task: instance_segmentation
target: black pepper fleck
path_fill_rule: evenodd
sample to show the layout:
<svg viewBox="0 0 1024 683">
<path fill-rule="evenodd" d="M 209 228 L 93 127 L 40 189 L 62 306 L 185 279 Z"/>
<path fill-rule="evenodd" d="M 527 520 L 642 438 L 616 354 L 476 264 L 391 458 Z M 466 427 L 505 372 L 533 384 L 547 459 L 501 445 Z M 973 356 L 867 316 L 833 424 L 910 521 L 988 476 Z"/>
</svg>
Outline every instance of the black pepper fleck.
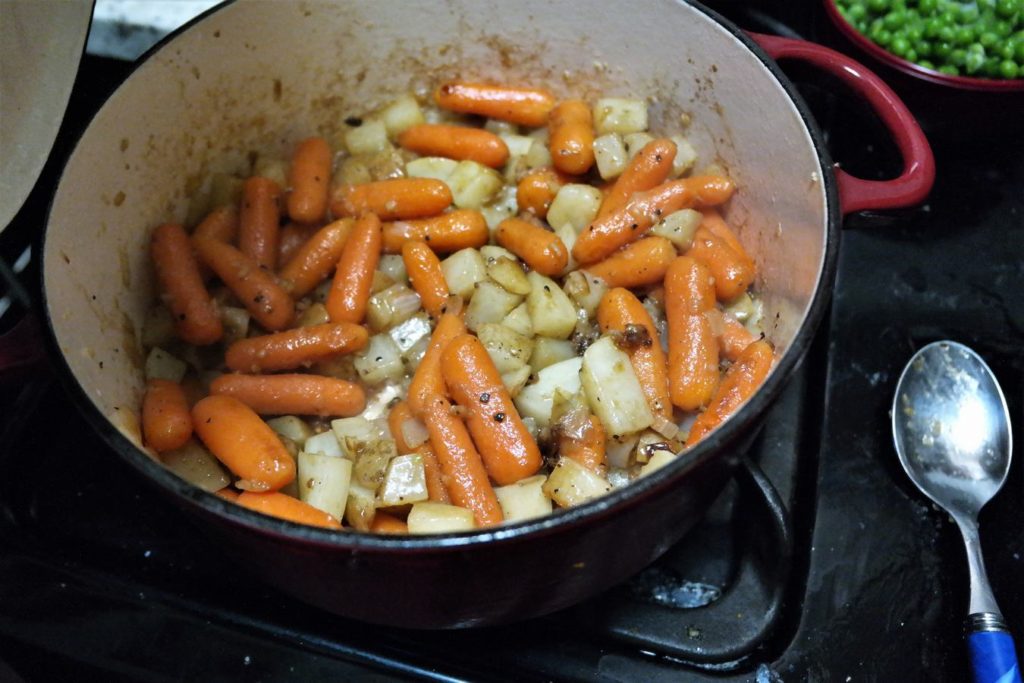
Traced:
<svg viewBox="0 0 1024 683">
<path fill-rule="evenodd" d="M 494 420 L 499 423 L 502 423 L 505 419 L 505 414 L 500 412 L 494 415 Z"/>
<path fill-rule="evenodd" d="M 487 392 L 485 392 L 481 394 L 479 398 L 481 403 L 488 403 L 490 398 L 490 394 Z"/>
<path fill-rule="evenodd" d="M 363 122 L 361 118 L 353 116 L 345 119 L 345 123 L 350 126 L 356 127 L 361 126 Z"/>
</svg>

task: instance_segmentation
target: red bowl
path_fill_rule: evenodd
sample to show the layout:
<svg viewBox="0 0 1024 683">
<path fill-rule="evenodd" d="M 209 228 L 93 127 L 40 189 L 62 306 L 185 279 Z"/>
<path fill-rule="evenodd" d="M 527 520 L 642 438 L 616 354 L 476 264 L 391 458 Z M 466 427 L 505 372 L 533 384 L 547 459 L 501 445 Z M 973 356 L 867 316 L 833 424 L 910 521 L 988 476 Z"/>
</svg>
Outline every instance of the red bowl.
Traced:
<svg viewBox="0 0 1024 683">
<path fill-rule="evenodd" d="M 948 75 L 912 62 L 893 54 L 869 39 L 848 22 L 839 11 L 835 0 L 824 0 L 825 9 L 832 22 L 845 37 L 862 50 L 878 60 L 906 74 L 928 82 L 959 90 L 994 92 L 1024 92 L 1024 79 L 991 79 Z"/>
</svg>

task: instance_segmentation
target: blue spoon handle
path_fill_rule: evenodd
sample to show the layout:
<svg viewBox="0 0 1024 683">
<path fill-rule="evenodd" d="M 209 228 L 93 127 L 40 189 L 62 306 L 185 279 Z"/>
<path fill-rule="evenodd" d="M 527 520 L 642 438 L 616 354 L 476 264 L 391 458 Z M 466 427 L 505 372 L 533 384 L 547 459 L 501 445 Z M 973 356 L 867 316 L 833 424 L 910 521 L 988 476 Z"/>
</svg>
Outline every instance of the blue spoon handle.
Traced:
<svg viewBox="0 0 1024 683">
<path fill-rule="evenodd" d="M 1013 638 L 1007 630 L 976 630 L 967 635 L 973 676 L 975 683 L 1022 683 L 1021 673 L 1016 654 Z"/>
</svg>

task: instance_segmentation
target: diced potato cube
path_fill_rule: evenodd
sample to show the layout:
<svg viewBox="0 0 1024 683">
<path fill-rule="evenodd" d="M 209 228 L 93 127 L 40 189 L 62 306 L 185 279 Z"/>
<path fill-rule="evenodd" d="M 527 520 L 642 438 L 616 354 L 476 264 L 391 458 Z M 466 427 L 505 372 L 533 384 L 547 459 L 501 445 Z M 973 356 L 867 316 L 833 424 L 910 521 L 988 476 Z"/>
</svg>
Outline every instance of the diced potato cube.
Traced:
<svg viewBox="0 0 1024 683">
<path fill-rule="evenodd" d="M 530 364 L 534 372 L 538 372 L 551 365 L 573 358 L 577 356 L 576 347 L 571 341 L 540 336 L 535 336 L 534 341 L 534 349 L 530 359 Z"/>
<path fill-rule="evenodd" d="M 540 428 L 549 427 L 555 392 L 560 391 L 570 394 L 576 393 L 581 388 L 580 371 L 583 358 L 575 357 L 546 367 L 537 374 L 537 381 L 524 387 L 515 400 L 515 404 L 521 416 L 533 418 Z"/>
<path fill-rule="evenodd" d="M 744 292 L 728 303 L 724 308 L 723 312 L 731 316 L 738 321 L 745 324 L 755 312 L 755 305 L 753 300 L 747 292 Z"/>
<path fill-rule="evenodd" d="M 355 355 L 353 361 L 356 370 L 363 381 L 371 385 L 378 384 L 387 380 L 399 380 L 405 373 L 401 355 L 401 351 L 390 335 L 385 333 L 371 336 L 365 349 Z"/>
<path fill-rule="evenodd" d="M 393 439 L 378 438 L 367 442 L 359 443 L 355 453 L 353 473 L 356 482 L 363 487 L 376 491 L 384 480 L 389 463 L 397 454 L 397 446 Z"/>
<path fill-rule="evenodd" d="M 566 294 L 553 280 L 531 270 L 528 276 L 531 286 L 531 291 L 527 297 L 526 301 L 535 334 L 560 339 L 567 339 L 572 333 L 576 324 L 576 310 Z"/>
<path fill-rule="evenodd" d="M 702 219 L 702 213 L 693 209 L 684 209 L 671 213 L 655 224 L 651 230 L 652 234 L 663 237 L 671 241 L 679 250 L 684 251 L 688 250 L 692 243 L 693 237 Z"/>
<path fill-rule="evenodd" d="M 394 282 L 404 284 L 408 283 L 408 277 L 403 258 L 400 254 L 385 254 L 380 257 L 378 270 L 388 277 Z"/>
<path fill-rule="evenodd" d="M 639 438 L 637 434 L 629 434 L 609 437 L 606 441 L 605 448 L 606 460 L 610 467 L 623 469 L 627 468 L 632 464 L 632 460 Z"/>
<path fill-rule="evenodd" d="M 628 133 L 622 137 L 625 145 L 628 159 L 632 160 L 648 143 L 652 142 L 655 138 L 648 133 L 644 132 Z"/>
<path fill-rule="evenodd" d="M 508 148 L 510 157 L 524 156 L 528 154 L 534 141 L 533 138 L 511 133 L 500 133 L 499 136 L 506 144 Z"/>
<path fill-rule="evenodd" d="M 618 133 L 610 133 L 596 138 L 593 144 L 596 164 L 601 177 L 606 180 L 618 177 L 625 169 L 629 159 L 627 151 L 622 138 Z"/>
<path fill-rule="evenodd" d="M 177 383 L 181 382 L 188 368 L 186 363 L 158 347 L 153 347 L 147 357 L 145 364 L 145 379 L 162 379 Z"/>
<path fill-rule="evenodd" d="M 331 421 L 331 425 L 332 431 L 339 442 L 344 443 L 348 439 L 364 442 L 369 441 L 377 437 L 378 433 L 374 423 L 361 416 L 342 418 L 335 419 Z"/>
<path fill-rule="evenodd" d="M 482 324 L 495 323 L 499 322 L 523 301 L 523 297 L 512 293 L 492 281 L 486 280 L 477 284 L 472 297 L 466 309 L 464 319 L 467 329 L 476 332 Z"/>
<path fill-rule="evenodd" d="M 489 354 L 499 372 L 503 374 L 520 368 L 526 365 L 533 350 L 533 340 L 500 324 L 492 323 L 487 323 L 479 326 L 476 331 L 480 341 Z"/>
<path fill-rule="evenodd" d="M 554 163 L 546 140 L 534 139 L 529 150 L 524 157 L 524 160 L 528 169 L 532 170 L 539 167 L 550 166 Z"/>
<path fill-rule="evenodd" d="M 581 375 L 582 384 L 592 411 L 601 421 L 607 433 L 612 436 L 637 432 L 649 426 L 653 418 L 629 358 L 615 343 L 611 338 L 606 336 L 591 344 L 584 354 Z"/>
<path fill-rule="evenodd" d="M 547 216 L 547 223 L 556 229 L 566 224 L 570 224 L 577 233 L 581 231 L 595 219 L 602 202 L 602 196 L 600 190 L 590 185 L 570 183 L 560 188 L 549 208 Z"/>
<path fill-rule="evenodd" d="M 561 227 L 555 228 L 554 232 L 563 243 L 568 253 L 568 258 L 566 266 L 561 273 L 568 273 L 578 268 L 578 264 L 572 254 L 573 249 L 578 236 L 578 234 L 574 227 L 569 223 L 565 223 Z"/>
<path fill-rule="evenodd" d="M 350 526 L 359 531 L 368 531 L 376 512 L 376 501 L 375 492 L 354 482 L 350 482 L 345 512 L 345 519 Z"/>
<path fill-rule="evenodd" d="M 166 467 L 183 479 L 204 490 L 212 492 L 223 488 L 231 483 L 231 478 L 218 460 L 200 443 L 194 439 L 190 439 L 187 443 L 177 449 L 166 451 L 160 454 L 160 459 Z"/>
<path fill-rule="evenodd" d="M 490 204 L 481 209 L 481 212 L 484 216 L 489 229 L 492 233 L 503 220 L 510 217 L 514 217 L 518 212 L 518 205 L 516 195 L 516 188 L 515 184 L 511 184 L 502 188 L 495 197 Z"/>
<path fill-rule="evenodd" d="M 533 372 L 529 365 L 524 365 L 516 369 L 503 373 L 501 377 L 504 385 L 509 392 L 511 397 L 515 398 L 525 386 Z"/>
<path fill-rule="evenodd" d="M 489 277 L 510 293 L 522 296 L 529 294 L 531 290 L 531 285 L 521 265 L 516 259 L 503 256 L 488 263 L 487 270 Z"/>
<path fill-rule="evenodd" d="M 388 335 L 392 338 L 404 357 L 418 343 L 423 339 L 428 338 L 432 331 L 429 315 L 422 312 L 411 317 L 400 324 L 393 327 L 388 331 Z"/>
<path fill-rule="evenodd" d="M 387 135 L 393 139 L 408 128 L 424 122 L 424 115 L 416 99 L 410 93 L 400 97 L 384 107 L 380 112 L 379 117 L 385 128 Z"/>
<path fill-rule="evenodd" d="M 672 136 L 670 139 L 677 145 L 677 152 L 673 164 L 671 174 L 672 177 L 678 177 L 689 171 L 694 167 L 698 160 L 698 153 L 691 143 L 685 137 L 679 136 Z"/>
<path fill-rule="evenodd" d="M 481 255 L 484 258 L 485 264 L 489 267 L 495 263 L 501 258 L 507 258 L 516 261 L 517 256 L 507 249 L 503 247 L 495 245 L 486 245 L 479 248 Z"/>
<path fill-rule="evenodd" d="M 299 453 L 297 460 L 297 478 L 299 499 L 333 516 L 340 521 L 343 517 L 348 500 L 353 464 L 351 460 L 303 451 Z"/>
<path fill-rule="evenodd" d="M 510 312 L 500 323 L 518 333 L 527 337 L 533 337 L 534 335 L 532 324 L 526 304 L 522 303 Z"/>
<path fill-rule="evenodd" d="M 646 476 L 663 467 L 669 464 L 675 460 L 677 455 L 668 450 L 658 450 L 653 453 L 648 460 L 641 468 L 639 472 L 640 476 Z"/>
<path fill-rule="evenodd" d="M 509 485 L 495 488 L 495 493 L 502 508 L 505 522 L 519 521 L 549 515 L 552 510 L 552 501 L 543 491 L 543 487 L 547 479 L 545 475 L 536 475 Z"/>
<path fill-rule="evenodd" d="M 544 493 L 561 507 L 568 507 L 580 504 L 609 492 L 611 487 L 607 480 L 581 465 L 572 459 L 563 457 L 559 461 L 542 487 Z"/>
<path fill-rule="evenodd" d="M 231 306 L 223 306 L 221 309 L 221 318 L 224 330 L 223 343 L 227 345 L 246 337 L 248 333 L 250 318 L 249 312 L 243 308 Z"/>
<path fill-rule="evenodd" d="M 578 270 L 569 274 L 565 279 L 564 289 L 567 294 L 580 309 L 584 310 L 589 318 L 593 318 L 601 299 L 608 290 L 607 284 L 604 280 L 585 271 Z"/>
<path fill-rule="evenodd" d="M 403 322 L 422 309 L 422 304 L 418 294 L 405 284 L 393 284 L 370 296 L 366 313 L 366 321 L 371 331 L 378 332 Z M 383 278 L 387 277 L 378 271 L 376 272 Z"/>
<path fill-rule="evenodd" d="M 323 324 L 330 322 L 330 318 L 325 305 L 319 302 L 315 302 L 303 311 L 297 318 L 296 323 L 297 327 L 306 327 Z"/>
<path fill-rule="evenodd" d="M 443 157 L 422 157 L 407 162 L 405 168 L 407 176 L 411 178 L 430 178 L 446 182 L 455 170 L 458 165 L 457 161 Z"/>
<path fill-rule="evenodd" d="M 266 178 L 272 180 L 282 189 L 289 187 L 289 163 L 282 159 L 273 157 L 259 156 L 254 165 L 252 175 Z"/>
<path fill-rule="evenodd" d="M 302 444 L 304 451 L 311 453 L 317 453 L 333 457 L 343 457 L 343 451 L 339 439 L 332 430 L 308 437 Z"/>
<path fill-rule="evenodd" d="M 302 419 L 293 415 L 287 415 L 266 420 L 267 424 L 278 434 L 291 440 L 301 447 L 305 444 L 306 440 L 314 435 L 312 428 Z"/>
<path fill-rule="evenodd" d="M 369 182 L 373 180 L 369 166 L 366 161 L 366 157 L 360 156 L 356 157 L 348 157 L 343 160 L 331 181 L 335 186 L 348 184 L 349 185 L 360 184 Z"/>
<path fill-rule="evenodd" d="M 419 502 L 429 499 L 427 488 L 425 469 L 421 455 L 414 453 L 392 458 L 389 462 L 384 480 L 378 492 L 378 507 L 391 507 Z"/>
<path fill-rule="evenodd" d="M 474 293 L 476 284 L 487 279 L 485 262 L 479 251 L 470 247 L 453 253 L 441 262 L 442 271 L 450 292 L 459 296 L 464 300 L 468 300 Z"/>
<path fill-rule="evenodd" d="M 517 125 L 511 122 L 505 121 L 498 119 L 489 119 L 484 122 L 484 130 L 499 136 L 506 135 L 518 135 L 519 129 Z"/>
<path fill-rule="evenodd" d="M 446 181 L 452 193 L 454 205 L 460 208 L 479 209 L 489 202 L 503 185 L 503 178 L 498 172 L 475 161 L 465 160 L 459 163 Z"/>
<path fill-rule="evenodd" d="M 617 133 L 624 134 L 646 131 L 648 127 L 648 112 L 646 102 L 640 99 L 618 98 L 603 98 L 598 100 L 594 106 L 593 113 L 596 134 L 600 136 L 609 133 Z"/>
<path fill-rule="evenodd" d="M 414 504 L 408 515 L 407 522 L 409 534 L 433 534 L 454 533 L 472 530 L 476 528 L 475 520 L 472 511 L 458 506 L 426 501 Z"/>
<path fill-rule="evenodd" d="M 359 126 L 351 129 L 346 132 L 344 137 L 345 145 L 351 155 L 370 154 L 386 151 L 390 145 L 384 123 L 378 120 L 365 121 Z"/>
</svg>

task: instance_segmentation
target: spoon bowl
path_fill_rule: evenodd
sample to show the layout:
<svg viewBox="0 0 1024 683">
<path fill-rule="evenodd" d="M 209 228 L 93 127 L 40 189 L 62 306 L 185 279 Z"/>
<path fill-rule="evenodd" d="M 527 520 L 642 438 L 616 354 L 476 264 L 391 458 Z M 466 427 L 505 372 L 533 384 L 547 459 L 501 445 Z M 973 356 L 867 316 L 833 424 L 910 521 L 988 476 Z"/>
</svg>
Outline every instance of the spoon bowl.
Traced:
<svg viewBox="0 0 1024 683">
<path fill-rule="evenodd" d="M 898 380 L 891 413 L 895 447 L 903 468 L 918 488 L 953 517 L 964 537 L 971 580 L 968 620 L 970 654 L 976 682 L 998 681 L 1008 683 L 1021 681 L 1014 645 L 991 590 L 984 567 L 977 523 L 979 510 L 1002 488 L 1011 466 L 1012 440 L 1008 407 L 995 375 L 976 352 L 960 343 L 941 341 L 924 346 L 911 358 Z"/>
</svg>

